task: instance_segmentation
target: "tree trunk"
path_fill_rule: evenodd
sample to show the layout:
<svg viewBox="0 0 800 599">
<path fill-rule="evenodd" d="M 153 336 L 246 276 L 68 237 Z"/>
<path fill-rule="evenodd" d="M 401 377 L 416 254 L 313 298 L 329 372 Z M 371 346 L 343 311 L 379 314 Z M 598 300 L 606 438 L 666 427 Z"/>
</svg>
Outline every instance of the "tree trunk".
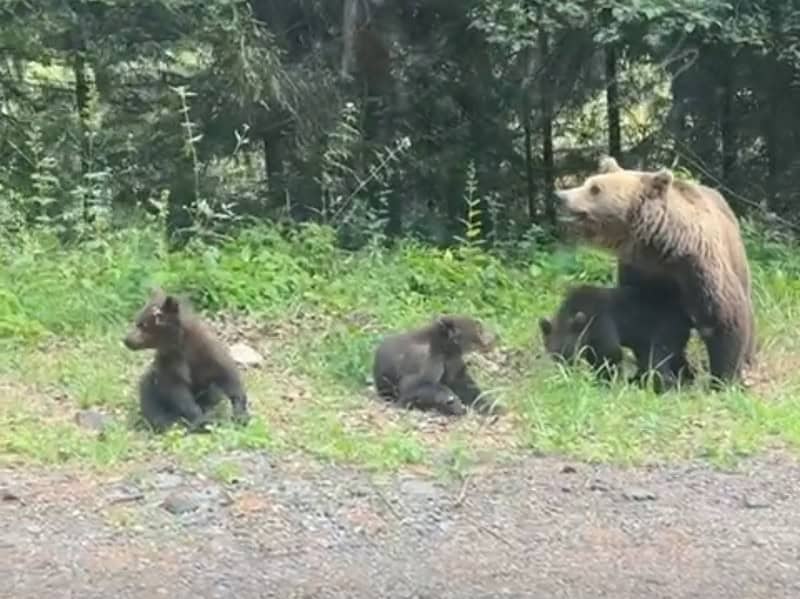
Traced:
<svg viewBox="0 0 800 599">
<path fill-rule="evenodd" d="M 522 119 L 524 130 L 525 162 L 525 172 L 529 223 L 533 224 L 536 220 L 536 189 L 534 180 L 534 176 L 531 120 L 529 103 L 526 98 L 523 103 Z M 524 91 L 526 97 L 528 92 Z"/>
<path fill-rule="evenodd" d="M 191 236 L 189 229 L 192 224 L 191 208 L 196 204 L 196 192 L 192 161 L 181 157 L 177 162 L 175 170 L 171 179 L 167 207 L 166 222 L 168 245 L 171 250 L 177 250 L 185 246 Z"/>
<path fill-rule="evenodd" d="M 542 151 L 543 173 L 544 171 L 545 216 L 548 223 L 555 228 L 557 224 L 555 197 L 555 172 L 553 142 L 553 123 L 552 78 L 550 74 L 550 45 L 549 34 L 543 29 L 540 34 L 541 55 L 540 64 L 545 65 L 545 71 L 548 75 L 545 79 L 541 94 L 542 130 L 543 140 Z"/>
<path fill-rule="evenodd" d="M 733 112 L 734 108 L 735 81 L 734 76 L 734 61 L 728 53 L 728 59 L 723 66 L 720 109 L 720 125 L 722 152 L 722 162 L 721 169 L 722 181 L 729 187 L 733 186 L 733 179 L 736 160 L 735 124 Z"/>
<path fill-rule="evenodd" d="M 781 153 L 780 149 L 781 137 L 781 111 L 779 95 L 787 92 L 774 83 L 779 78 L 775 72 L 770 78 L 773 82 L 768 87 L 767 113 L 764 117 L 766 121 L 765 134 L 765 140 L 767 163 L 767 179 L 766 183 L 767 197 L 767 204 L 771 210 L 778 210 L 779 175 L 781 168 Z"/>
<path fill-rule="evenodd" d="M 767 87 L 766 142 L 766 149 L 768 165 L 767 194 L 767 202 L 770 209 L 774 211 L 780 210 L 780 178 L 785 162 L 786 150 L 783 143 L 785 122 L 783 118 L 783 99 L 788 92 L 790 86 L 791 76 L 783 79 L 784 71 L 780 64 L 773 63 L 764 69 L 768 75 Z M 770 3 L 768 10 L 769 20 L 773 47 L 779 48 L 784 44 L 781 28 L 783 18 L 782 3 Z"/>
<path fill-rule="evenodd" d="M 619 94 L 617 76 L 617 53 L 614 45 L 610 44 L 605 47 L 605 74 L 608 130 L 608 138 L 609 154 L 621 163 L 622 160 L 620 111 Z"/>
<path fill-rule="evenodd" d="M 340 73 L 343 79 L 349 79 L 352 75 L 355 64 L 355 36 L 359 18 L 359 0 L 344 0 L 343 5 L 342 24 L 343 44 Z"/>
<path fill-rule="evenodd" d="M 270 208 L 279 210 L 286 202 L 286 180 L 284 172 L 284 145 L 285 141 L 283 131 L 277 127 L 262 135 L 262 140 L 267 181 Z"/>
<path fill-rule="evenodd" d="M 89 89 L 86 75 L 85 52 L 85 45 L 81 32 L 77 30 L 73 32 L 73 71 L 75 79 L 75 101 L 79 124 L 80 164 L 81 177 L 86 177 L 90 169 L 90 152 L 88 122 L 89 118 Z M 88 222 L 92 220 L 90 215 L 87 194 L 84 194 L 82 209 L 84 222 Z"/>
<path fill-rule="evenodd" d="M 86 174 L 89 168 L 88 129 L 87 124 L 89 116 L 88 100 L 89 90 L 86 76 L 84 51 L 79 48 L 74 51 L 73 69 L 75 78 L 75 94 L 76 108 L 80 123 L 81 161 L 81 168 L 82 174 Z"/>
</svg>

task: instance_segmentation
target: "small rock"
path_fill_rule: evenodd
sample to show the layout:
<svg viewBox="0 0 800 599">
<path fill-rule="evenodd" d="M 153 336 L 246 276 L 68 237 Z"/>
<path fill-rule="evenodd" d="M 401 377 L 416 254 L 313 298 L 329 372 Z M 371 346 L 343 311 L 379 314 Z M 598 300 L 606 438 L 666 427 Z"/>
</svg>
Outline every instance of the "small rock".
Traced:
<svg viewBox="0 0 800 599">
<path fill-rule="evenodd" d="M 21 498 L 9 489 L 0 489 L 0 497 L 3 502 L 21 502 Z"/>
<path fill-rule="evenodd" d="M 260 367 L 263 363 L 263 357 L 252 347 L 242 342 L 237 342 L 230 347 L 230 351 L 231 355 L 236 362 L 242 366 L 247 367 Z"/>
<path fill-rule="evenodd" d="M 750 509 L 766 509 L 771 507 L 769 503 L 763 500 L 756 498 L 749 497 L 745 496 L 743 499 L 743 504 L 745 508 Z"/>
<path fill-rule="evenodd" d="M 198 497 L 202 497 L 202 501 L 209 506 L 213 504 L 219 505 L 225 507 L 233 504 L 233 498 L 223 489 L 215 487 L 203 489 L 198 495 Z"/>
<path fill-rule="evenodd" d="M 633 488 L 623 492 L 623 497 L 630 501 L 654 501 L 657 497 L 655 493 L 647 489 L 641 488 Z"/>
<path fill-rule="evenodd" d="M 422 479 L 414 478 L 408 478 L 401 483 L 401 487 L 404 493 L 415 496 L 419 498 L 423 498 L 431 500 L 440 494 L 434 483 Z"/>
<path fill-rule="evenodd" d="M 576 473 L 576 468 L 570 465 L 566 465 L 561 469 L 561 473 L 566 474 L 572 474 Z"/>
<path fill-rule="evenodd" d="M 569 487 L 563 486 L 562 485 L 561 490 L 564 493 L 571 493 L 572 491 L 573 490 Z"/>
<path fill-rule="evenodd" d="M 95 410 L 82 410 L 75 414 L 75 422 L 83 428 L 99 433 L 105 432 L 112 422 L 112 419 L 108 416 Z"/>
<path fill-rule="evenodd" d="M 107 498 L 109 503 L 113 504 L 137 501 L 145 498 L 144 495 L 136 486 L 124 484 L 116 487 L 110 492 Z"/>
<path fill-rule="evenodd" d="M 162 471 L 155 474 L 153 478 L 152 484 L 155 489 L 162 490 L 172 489 L 181 486 L 184 481 L 183 477 L 178 474 L 166 471 Z"/>
<path fill-rule="evenodd" d="M 200 507 L 200 502 L 197 497 L 192 494 L 182 493 L 173 493 L 166 498 L 161 504 L 163 508 L 174 515 L 178 515 L 195 511 Z"/>
<path fill-rule="evenodd" d="M 600 480 L 593 480 L 589 485 L 589 490 L 593 491 L 606 492 L 610 489 L 607 484 Z"/>
</svg>

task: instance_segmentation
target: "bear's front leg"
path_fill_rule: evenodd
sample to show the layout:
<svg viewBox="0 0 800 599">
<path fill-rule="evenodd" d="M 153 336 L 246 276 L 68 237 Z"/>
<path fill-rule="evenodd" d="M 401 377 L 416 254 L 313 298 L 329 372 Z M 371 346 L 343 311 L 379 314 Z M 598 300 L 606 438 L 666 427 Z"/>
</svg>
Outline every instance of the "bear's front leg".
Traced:
<svg viewBox="0 0 800 599">
<path fill-rule="evenodd" d="M 712 387 L 718 389 L 725 383 L 733 382 L 740 379 L 744 355 L 747 347 L 748 338 L 746 329 L 742 327 L 728 327 L 720 326 L 714 329 L 703 331 L 703 339 L 707 350 L 710 372 L 712 376 Z"/>
</svg>

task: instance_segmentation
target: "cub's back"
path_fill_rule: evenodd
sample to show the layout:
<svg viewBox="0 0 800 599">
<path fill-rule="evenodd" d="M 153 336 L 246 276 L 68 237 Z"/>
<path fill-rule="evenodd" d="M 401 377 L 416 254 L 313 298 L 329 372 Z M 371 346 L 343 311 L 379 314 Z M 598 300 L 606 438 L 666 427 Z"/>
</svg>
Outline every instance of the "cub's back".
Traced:
<svg viewBox="0 0 800 599">
<path fill-rule="evenodd" d="M 373 367 L 373 377 L 374 383 L 379 393 L 392 395 L 401 377 L 423 367 L 425 362 L 430 357 L 430 346 L 417 331 L 412 331 L 387 335 L 379 344 L 375 352 Z"/>
</svg>

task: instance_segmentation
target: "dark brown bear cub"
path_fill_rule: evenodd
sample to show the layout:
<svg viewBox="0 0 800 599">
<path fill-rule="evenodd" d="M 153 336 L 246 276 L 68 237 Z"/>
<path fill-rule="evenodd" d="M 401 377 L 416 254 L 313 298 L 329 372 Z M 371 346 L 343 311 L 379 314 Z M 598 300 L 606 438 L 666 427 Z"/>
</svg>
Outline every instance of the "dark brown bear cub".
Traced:
<svg viewBox="0 0 800 599">
<path fill-rule="evenodd" d="M 373 376 L 378 395 L 406 407 L 424 410 L 434 410 L 451 415 L 460 415 L 466 413 L 466 406 L 472 406 L 483 411 L 488 410 L 490 406 L 481 396 L 481 390 L 468 372 L 463 358 L 466 353 L 476 350 L 487 351 L 495 344 L 496 336 L 476 320 L 467 316 L 444 315 L 436 318 L 426 326 L 410 331 L 387 336 L 376 349 L 373 367 Z"/>
<path fill-rule="evenodd" d="M 156 431 L 162 431 L 179 421 L 184 421 L 190 430 L 200 430 L 208 423 L 207 412 L 225 396 L 231 400 L 234 419 L 243 424 L 249 419 L 246 393 L 234 361 L 225 347 L 191 311 L 186 304 L 160 290 L 155 290 L 148 302 L 136 317 L 134 325 L 122 341 L 131 350 L 155 349 L 155 359 L 141 379 L 139 385 L 140 404 L 143 417 Z"/>
<path fill-rule="evenodd" d="M 678 380 L 691 381 L 694 375 L 686 359 L 685 350 L 691 331 L 692 323 L 679 304 L 668 301 L 662 302 L 634 287 L 608 288 L 583 285 L 570 289 L 552 321 L 542 318 L 539 323 L 546 349 L 554 357 L 569 362 L 580 356 L 596 369 L 602 378 L 608 378 L 616 372 L 623 359 L 622 347 L 627 347 L 633 351 L 637 364 L 637 372 L 633 379 L 641 382 L 648 372 L 653 371 L 655 391 L 660 392 L 675 386 Z"/>
</svg>

